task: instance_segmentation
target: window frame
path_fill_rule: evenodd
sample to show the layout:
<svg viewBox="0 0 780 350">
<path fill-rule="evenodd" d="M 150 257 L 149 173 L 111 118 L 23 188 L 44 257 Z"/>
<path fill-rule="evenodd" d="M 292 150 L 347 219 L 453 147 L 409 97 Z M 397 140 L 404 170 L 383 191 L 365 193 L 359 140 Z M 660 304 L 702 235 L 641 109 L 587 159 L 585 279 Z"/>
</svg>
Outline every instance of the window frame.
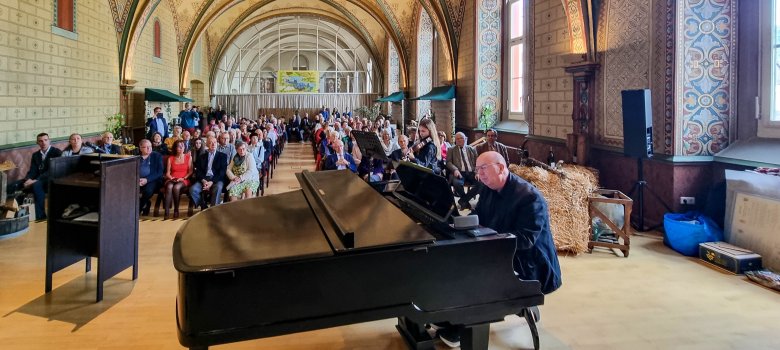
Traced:
<svg viewBox="0 0 780 350">
<path fill-rule="evenodd" d="M 77 0 L 53 0 L 52 4 L 53 10 L 53 15 L 51 28 L 52 34 L 53 34 L 74 40 L 78 40 L 77 27 Z M 60 17 L 63 12 L 59 10 L 62 6 L 61 2 L 68 2 L 71 7 L 70 20 L 72 28 L 66 28 L 60 27 L 61 21 Z"/>
<path fill-rule="evenodd" d="M 506 0 L 503 9 L 503 30 L 504 34 L 502 40 L 504 62 L 503 67 L 506 78 L 503 83 L 503 95 L 505 97 L 502 110 L 503 120 L 524 121 L 528 121 L 529 111 L 530 94 L 529 85 L 529 57 L 528 40 L 525 39 L 529 36 L 529 2 L 525 0 Z M 511 110 L 512 98 L 512 48 L 516 45 L 522 45 L 521 55 L 523 63 L 521 67 L 522 73 L 522 94 L 520 98 L 522 99 L 522 111 L 518 113 Z M 523 35 L 518 38 L 511 38 L 511 27 L 514 23 L 511 14 L 511 6 L 516 3 L 521 3 L 523 14 L 524 14 L 521 25 L 523 29 Z"/>
<path fill-rule="evenodd" d="M 772 88 L 773 82 L 777 80 L 778 70 L 773 69 L 773 65 L 780 63 L 780 62 L 773 62 L 773 33 L 776 7 L 780 5 L 780 0 L 774 0 L 770 2 L 761 2 L 760 14 L 765 14 L 759 17 L 759 31 L 760 35 L 759 44 L 759 51 L 761 59 L 761 66 L 758 80 L 759 84 L 758 90 L 759 94 L 758 100 L 759 104 L 759 119 L 757 127 L 757 136 L 767 138 L 780 138 L 780 120 L 772 121 L 773 104 L 780 104 L 780 99 L 773 101 L 774 99 Z M 775 40 L 780 44 L 780 37 Z"/>
</svg>

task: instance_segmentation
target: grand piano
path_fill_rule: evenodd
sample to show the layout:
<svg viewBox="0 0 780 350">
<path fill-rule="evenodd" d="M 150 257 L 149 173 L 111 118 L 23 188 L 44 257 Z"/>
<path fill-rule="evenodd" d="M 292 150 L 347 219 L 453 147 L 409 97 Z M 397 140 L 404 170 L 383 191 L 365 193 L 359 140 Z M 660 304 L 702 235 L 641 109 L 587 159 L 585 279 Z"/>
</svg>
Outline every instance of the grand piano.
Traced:
<svg viewBox="0 0 780 350">
<path fill-rule="evenodd" d="M 522 281 L 515 277 L 511 263 L 515 248 L 515 237 L 510 234 L 474 237 L 444 225 L 424 224 L 413 218 L 397 202 L 378 192 L 348 170 L 298 173 L 301 189 L 281 194 L 228 203 L 200 212 L 188 220 L 178 231 L 173 244 L 173 261 L 179 275 L 179 288 L 176 306 L 178 337 L 181 344 L 192 349 L 204 349 L 214 345 L 397 317 L 397 329 L 411 349 L 433 349 L 433 341 L 423 325 L 446 321 L 464 326 L 461 332 L 462 349 L 487 349 L 490 323 L 503 320 L 506 315 L 524 314 L 530 325 L 538 349 L 538 336 L 527 308 L 544 303 L 539 281 Z"/>
</svg>

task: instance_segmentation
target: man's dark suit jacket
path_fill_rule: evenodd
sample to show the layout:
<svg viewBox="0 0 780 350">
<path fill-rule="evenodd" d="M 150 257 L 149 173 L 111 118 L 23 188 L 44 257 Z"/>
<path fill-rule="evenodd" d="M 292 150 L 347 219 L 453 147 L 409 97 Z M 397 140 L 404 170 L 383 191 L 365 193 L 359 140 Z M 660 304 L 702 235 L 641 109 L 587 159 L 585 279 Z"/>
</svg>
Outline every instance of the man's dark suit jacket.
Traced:
<svg viewBox="0 0 780 350">
<path fill-rule="evenodd" d="M 145 137 L 150 140 L 152 139 L 152 135 L 156 132 L 160 133 L 163 139 L 167 137 L 169 130 L 168 124 L 165 118 L 161 118 L 163 125 L 163 130 L 158 130 L 156 119 L 160 119 L 155 116 L 147 119 L 146 125 L 149 129 Z"/>
<path fill-rule="evenodd" d="M 44 183 L 48 181 L 49 171 L 49 160 L 53 158 L 60 157 L 63 151 L 51 145 L 45 159 L 43 159 L 40 149 L 37 150 L 33 153 L 30 167 L 24 179 L 29 179 L 41 181 Z"/>
<path fill-rule="evenodd" d="M 228 159 L 225 153 L 215 151 L 215 155 L 212 164 L 212 169 L 213 175 L 211 181 L 215 183 L 220 181 L 225 182 Z M 206 178 L 206 176 L 208 169 L 208 159 L 209 153 L 205 152 L 198 157 L 195 166 L 195 181 L 199 182 Z"/>
<path fill-rule="evenodd" d="M 119 145 L 111 144 L 109 148 L 109 152 L 106 152 L 104 146 L 101 141 L 101 144 L 95 146 L 98 146 L 94 149 L 97 153 L 120 154 L 120 149 Z"/>
<path fill-rule="evenodd" d="M 150 164 L 150 174 L 146 178 L 148 183 L 161 182 L 163 175 L 163 159 L 162 155 L 156 152 L 152 152 L 149 156 Z"/>
<path fill-rule="evenodd" d="M 335 170 L 339 167 L 335 164 L 338 160 L 338 156 L 336 153 L 332 153 L 325 158 L 325 163 L 322 170 Z M 352 172 L 357 173 L 357 166 L 355 162 L 353 157 L 348 153 L 344 153 L 343 155 L 345 159 L 350 163 L 348 167 Z"/>
</svg>

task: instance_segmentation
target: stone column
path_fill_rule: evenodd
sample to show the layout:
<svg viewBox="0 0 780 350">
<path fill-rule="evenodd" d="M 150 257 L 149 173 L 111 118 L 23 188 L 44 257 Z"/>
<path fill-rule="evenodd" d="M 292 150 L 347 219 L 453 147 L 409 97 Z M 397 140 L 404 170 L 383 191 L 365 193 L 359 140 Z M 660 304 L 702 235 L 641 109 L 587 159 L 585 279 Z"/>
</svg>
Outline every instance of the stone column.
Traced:
<svg viewBox="0 0 780 350">
<path fill-rule="evenodd" d="M 573 107 L 572 112 L 573 132 L 567 135 L 567 146 L 569 150 L 574 157 L 572 161 L 582 164 L 587 164 L 589 159 L 589 149 L 594 136 L 594 108 L 596 99 L 595 88 L 595 83 L 596 73 L 600 67 L 599 63 L 589 62 L 582 62 L 573 64 L 565 68 L 566 72 L 572 74 L 573 78 Z"/>
</svg>

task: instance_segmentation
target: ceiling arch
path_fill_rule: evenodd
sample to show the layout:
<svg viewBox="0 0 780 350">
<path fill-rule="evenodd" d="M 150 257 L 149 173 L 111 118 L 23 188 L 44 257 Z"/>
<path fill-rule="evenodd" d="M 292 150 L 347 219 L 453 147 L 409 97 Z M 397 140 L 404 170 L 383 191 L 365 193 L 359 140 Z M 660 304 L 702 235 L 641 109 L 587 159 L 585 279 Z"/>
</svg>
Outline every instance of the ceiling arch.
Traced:
<svg viewBox="0 0 780 350">
<path fill-rule="evenodd" d="M 362 33 L 354 24 L 343 20 L 342 18 L 327 12 L 317 10 L 313 12 L 310 10 L 303 12 L 295 8 L 290 9 L 276 10 L 267 12 L 260 16 L 254 17 L 247 21 L 237 21 L 220 41 L 209 65 L 210 69 L 210 80 L 213 80 L 216 73 L 219 60 L 223 55 L 229 44 L 247 30 L 259 23 L 275 18 L 294 15 L 301 15 L 315 17 L 319 16 L 325 18 L 338 24 L 343 28 L 351 32 L 352 35 L 359 39 L 361 44 L 368 48 L 371 54 L 378 63 L 382 56 L 378 52 L 373 44 L 371 39 L 366 33 Z"/>
</svg>

